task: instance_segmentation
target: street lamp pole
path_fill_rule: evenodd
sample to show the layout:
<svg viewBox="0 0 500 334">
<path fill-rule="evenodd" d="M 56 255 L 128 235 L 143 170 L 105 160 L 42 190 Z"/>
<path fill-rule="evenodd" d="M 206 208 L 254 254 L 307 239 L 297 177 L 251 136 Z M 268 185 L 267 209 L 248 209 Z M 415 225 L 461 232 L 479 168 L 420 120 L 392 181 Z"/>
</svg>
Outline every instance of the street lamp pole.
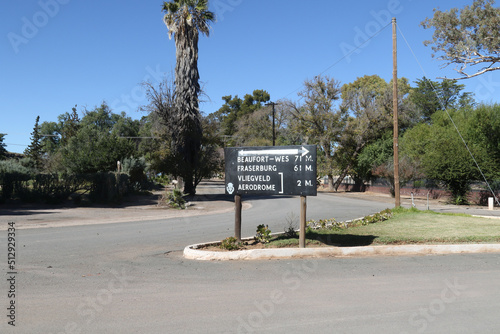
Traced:
<svg viewBox="0 0 500 334">
<path fill-rule="evenodd" d="M 266 106 L 271 105 L 272 105 L 272 124 L 273 142 L 273 146 L 275 146 L 275 105 L 278 105 L 279 103 L 270 102 L 266 104 Z"/>
</svg>

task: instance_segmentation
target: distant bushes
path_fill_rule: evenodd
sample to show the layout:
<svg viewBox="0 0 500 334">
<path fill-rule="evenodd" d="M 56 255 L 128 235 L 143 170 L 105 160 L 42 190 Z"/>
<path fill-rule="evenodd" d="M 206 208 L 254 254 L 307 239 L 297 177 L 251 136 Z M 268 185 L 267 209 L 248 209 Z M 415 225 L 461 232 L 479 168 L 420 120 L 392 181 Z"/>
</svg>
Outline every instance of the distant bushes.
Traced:
<svg viewBox="0 0 500 334">
<path fill-rule="evenodd" d="M 63 202 L 72 196 L 76 203 L 81 201 L 82 196 L 86 195 L 91 202 L 102 203 L 107 203 L 118 202 L 133 189 L 129 181 L 129 175 L 108 172 L 89 174 L 34 174 L 27 171 L 12 171 L 6 172 L 0 168 L 0 202 L 4 202 L 7 200 L 20 200 L 24 202 L 42 202 L 55 204 Z"/>
<path fill-rule="evenodd" d="M 14 193 L 23 194 L 24 183 L 29 181 L 31 177 L 32 171 L 29 167 L 24 166 L 20 161 L 12 160 L 8 160 L 4 161 L 0 161 L 0 180 L 1 192 L 0 201 L 4 201 L 12 197 Z"/>
<path fill-rule="evenodd" d="M 112 172 L 104 173 L 90 174 L 90 192 L 89 197 L 92 202 L 106 203 L 107 202 L 118 202 L 127 194 L 132 190 L 128 174 L 110 173 Z"/>
<path fill-rule="evenodd" d="M 148 165 L 144 157 L 138 158 L 134 158 L 130 157 L 122 160 L 122 172 L 129 175 L 129 181 L 134 190 L 137 191 L 148 189 L 150 189 L 153 187 L 153 183 L 149 181 L 146 175 L 146 170 L 148 169 Z"/>
</svg>

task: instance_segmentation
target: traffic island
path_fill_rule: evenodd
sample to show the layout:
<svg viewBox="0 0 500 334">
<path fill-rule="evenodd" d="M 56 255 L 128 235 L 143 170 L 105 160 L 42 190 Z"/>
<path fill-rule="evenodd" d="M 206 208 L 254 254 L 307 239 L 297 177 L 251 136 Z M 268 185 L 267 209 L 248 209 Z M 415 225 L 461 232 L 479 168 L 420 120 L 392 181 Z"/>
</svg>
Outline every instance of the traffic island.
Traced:
<svg viewBox="0 0 500 334">
<path fill-rule="evenodd" d="M 212 251 L 204 250 L 207 246 L 220 244 L 220 242 L 209 242 L 211 243 L 196 244 L 185 247 L 183 254 L 186 259 L 219 261 L 230 260 L 261 260 L 314 257 L 356 257 L 379 256 L 410 256 L 433 255 L 458 254 L 485 253 L 500 253 L 500 244 L 471 244 L 427 245 L 391 245 L 369 246 L 341 247 L 297 248 L 277 248 L 225 251 Z"/>
</svg>

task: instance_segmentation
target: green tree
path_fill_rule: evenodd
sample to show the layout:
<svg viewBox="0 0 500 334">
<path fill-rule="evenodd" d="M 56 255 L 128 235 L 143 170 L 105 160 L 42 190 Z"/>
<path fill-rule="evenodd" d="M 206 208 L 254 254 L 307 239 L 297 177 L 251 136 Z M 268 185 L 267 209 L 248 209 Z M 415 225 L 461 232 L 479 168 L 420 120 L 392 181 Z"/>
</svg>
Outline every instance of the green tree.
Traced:
<svg viewBox="0 0 500 334">
<path fill-rule="evenodd" d="M 233 143 L 237 146 L 269 146 L 273 145 L 273 108 L 270 104 L 266 106 L 258 109 L 253 112 L 240 117 L 236 123 L 236 133 L 231 137 Z M 287 137 L 289 133 L 287 129 L 286 106 L 284 105 L 284 101 L 279 101 L 274 108 L 274 120 L 275 124 L 274 128 L 276 141 L 274 142 L 277 146 L 292 144 L 291 139 Z"/>
<path fill-rule="evenodd" d="M 409 157 L 403 155 L 399 157 L 399 181 L 400 187 L 403 187 L 409 182 L 416 179 L 420 179 L 422 175 L 418 167 Z M 373 175 L 384 179 L 389 185 L 390 192 L 393 198 L 395 195 L 395 190 L 394 167 L 394 161 L 391 156 L 391 159 L 385 160 L 387 161 L 379 165 L 372 170 Z"/>
<path fill-rule="evenodd" d="M 46 171 L 51 172 L 64 171 L 65 169 L 62 159 L 61 152 L 61 147 L 65 146 L 69 143 L 69 139 L 77 134 L 80 120 L 77 112 L 76 105 L 72 109 L 71 113 L 67 112 L 58 116 L 58 122 L 43 122 L 40 126 L 41 142 L 42 150 L 44 153 L 44 166 Z"/>
<path fill-rule="evenodd" d="M 172 134 L 174 154 L 178 163 L 177 171 L 184 179 L 184 193 L 195 194 L 196 190 L 194 175 L 199 163 L 199 152 L 201 148 L 202 134 L 199 106 L 199 97 L 201 90 L 199 83 L 198 60 L 198 41 L 200 32 L 208 37 L 210 28 L 209 23 L 215 20 L 214 14 L 208 10 L 208 0 L 174 0 L 163 3 L 164 21 L 169 31 L 169 39 L 173 34 L 176 46 L 175 89 L 175 107 L 174 130 Z"/>
<path fill-rule="evenodd" d="M 456 65 L 455 69 L 460 75 L 459 79 L 471 78 L 484 73 L 500 69 L 500 66 L 495 66 L 500 60 L 500 8 L 494 6 L 494 0 L 474 0 L 473 4 L 462 9 L 453 8 L 448 11 L 441 11 L 435 8 L 433 18 L 428 18 L 421 23 L 424 28 L 435 28 L 432 40 L 424 41 L 424 45 L 431 45 L 435 54 L 440 54 L 439 58 L 445 62 L 445 66 L 452 64 Z M 482 66 L 473 71 L 468 71 L 477 65 Z"/>
<path fill-rule="evenodd" d="M 232 139 L 236 146 L 272 146 L 272 121 L 269 116 L 269 110 L 266 108 L 262 108 L 252 113 L 239 118 L 236 124 L 237 130 Z"/>
<path fill-rule="evenodd" d="M 262 112 L 257 116 L 252 116 L 256 111 L 261 109 L 266 102 L 270 101 L 270 94 L 264 90 L 254 90 L 252 94 L 246 94 L 242 100 L 238 95 L 234 96 L 230 95 L 222 97 L 224 104 L 215 112 L 208 116 L 210 121 L 218 125 L 219 129 L 219 136 L 222 137 L 222 145 L 227 146 L 248 145 L 241 139 L 246 139 L 245 134 L 241 133 L 246 131 L 245 127 L 247 123 L 251 125 L 265 122 L 265 114 L 270 115 L 271 109 Z M 272 124 L 269 120 L 269 126 L 263 124 L 268 129 L 272 139 Z M 235 134 L 240 131 L 239 135 Z"/>
<path fill-rule="evenodd" d="M 318 172 L 329 177 L 329 188 L 333 190 L 333 177 L 335 169 L 334 152 L 342 132 L 345 128 L 346 115 L 346 110 L 337 107 L 335 103 L 340 99 L 340 86 L 339 82 L 329 77 L 316 76 L 313 80 L 306 80 L 304 83 L 304 89 L 297 94 L 305 101 L 301 105 L 287 101 L 287 106 L 292 120 L 290 126 L 292 127 L 295 134 L 300 134 L 300 143 L 316 144 L 321 152 L 318 155 Z"/>
<path fill-rule="evenodd" d="M 35 125 L 31 134 L 31 142 L 29 146 L 25 149 L 24 154 L 30 159 L 33 164 L 33 167 L 37 170 L 41 170 L 43 166 L 43 156 L 44 154 L 41 141 L 42 137 L 40 133 L 40 126 L 39 124 L 40 116 L 37 116 L 36 120 Z"/>
<path fill-rule="evenodd" d="M 40 132 L 42 137 L 41 140 L 42 150 L 47 154 L 53 154 L 59 149 L 60 145 L 60 133 L 58 124 L 55 122 L 43 122 L 40 127 Z"/>
<path fill-rule="evenodd" d="M 76 135 L 79 129 L 80 123 L 80 119 L 77 110 L 77 105 L 72 108 L 72 112 L 70 113 L 67 112 L 63 114 L 58 116 L 58 123 L 59 133 L 61 138 L 60 140 L 62 145 L 66 145 L 69 142 L 70 138 Z"/>
<path fill-rule="evenodd" d="M 472 93 L 466 92 L 461 93 L 465 86 L 461 84 L 457 84 L 456 80 L 449 80 L 445 79 L 441 82 L 432 81 L 424 77 L 415 81 L 417 86 L 411 89 L 409 97 L 412 103 L 414 103 L 417 110 L 421 112 L 423 121 L 428 122 L 431 120 L 431 116 L 438 110 L 445 110 L 449 108 L 459 109 L 468 105 L 473 105 Z"/>
<path fill-rule="evenodd" d="M 408 156 L 420 169 L 427 178 L 443 182 L 451 194 L 455 202 L 459 204 L 466 202 L 471 183 L 482 178 L 473 159 L 457 133 L 448 116 L 444 111 L 437 111 L 432 118 L 432 124 L 420 124 L 404 134 L 400 144 L 402 154 Z M 484 141 L 486 136 L 491 135 L 487 131 L 483 132 L 489 125 L 484 126 L 480 125 L 485 122 L 484 113 L 475 111 L 451 110 L 449 112 L 454 122 L 461 132 L 477 162 L 482 166 L 485 173 L 493 176 L 498 169 L 498 162 L 492 154 L 488 151 Z"/>
<path fill-rule="evenodd" d="M 155 151 L 159 150 L 160 146 L 162 142 L 159 137 L 158 127 L 152 120 L 152 115 L 142 116 L 139 122 L 139 129 L 138 134 L 141 138 L 138 144 L 138 149 L 137 155 L 145 157 L 147 161 L 150 161 Z"/>
<path fill-rule="evenodd" d="M 223 136 L 233 136 L 236 131 L 236 122 L 239 116 L 245 112 L 241 112 L 243 100 L 236 95 L 233 99 L 232 95 L 227 96 L 223 96 L 222 99 L 224 103 L 221 108 L 210 116 L 219 124 L 220 130 L 220 134 Z M 234 143 L 229 145 L 234 146 Z"/>
<path fill-rule="evenodd" d="M 113 114 L 107 105 L 104 103 L 97 107 L 93 110 L 84 112 L 84 116 L 79 123 L 78 130 L 76 134 L 70 137 L 68 143 L 61 148 L 62 164 L 66 170 L 75 173 L 92 173 L 104 171 L 112 171 L 116 170 L 117 162 L 125 158 L 135 156 L 135 145 L 132 140 L 123 138 L 123 135 L 128 135 L 137 136 L 137 132 L 133 132 L 135 126 L 130 129 L 124 129 L 124 124 L 134 124 L 124 113 L 120 114 Z"/>
<path fill-rule="evenodd" d="M 461 113 L 466 123 L 466 128 L 462 130 L 465 137 L 472 141 L 474 147 L 481 147 L 480 152 L 486 152 L 484 155 L 479 157 L 481 163 L 480 165 L 486 177 L 491 180 L 500 181 L 500 104 L 489 105 L 481 104 L 472 111 L 467 111 L 467 113 Z"/>
<path fill-rule="evenodd" d="M 333 185 L 335 192 L 345 177 L 350 174 L 356 176 L 356 168 L 358 160 L 358 156 L 366 146 L 382 137 L 385 132 L 393 126 L 393 112 L 392 83 L 388 83 L 377 75 L 360 77 L 352 83 L 342 86 L 342 107 L 350 114 L 341 133 L 335 152 L 335 162 L 340 176 Z M 411 126 L 415 121 L 416 116 L 414 106 L 408 99 L 410 88 L 407 78 L 399 78 L 398 83 L 398 111 L 400 128 L 405 129 Z"/>
<path fill-rule="evenodd" d="M 369 144 L 364 147 L 358 156 L 357 161 L 352 173 L 353 179 L 358 179 L 366 181 L 373 179 L 373 171 L 378 167 L 385 164 L 389 161 L 393 159 L 393 135 L 392 131 L 386 130 L 380 138 Z"/>
<path fill-rule="evenodd" d="M 4 140 L 5 134 L 0 134 L 0 160 L 2 160 L 6 159 L 7 152 L 6 147 L 6 143 L 5 145 Z"/>
</svg>

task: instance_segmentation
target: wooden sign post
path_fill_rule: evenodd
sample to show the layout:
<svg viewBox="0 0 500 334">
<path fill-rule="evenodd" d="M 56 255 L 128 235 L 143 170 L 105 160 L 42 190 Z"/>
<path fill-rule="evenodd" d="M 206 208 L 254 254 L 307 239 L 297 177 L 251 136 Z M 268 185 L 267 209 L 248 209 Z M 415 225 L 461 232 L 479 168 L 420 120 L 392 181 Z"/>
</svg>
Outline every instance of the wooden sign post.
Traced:
<svg viewBox="0 0 500 334">
<path fill-rule="evenodd" d="M 305 248 L 306 244 L 305 232 L 306 228 L 306 219 L 307 201 L 307 197 L 305 196 L 301 196 L 300 199 L 301 212 L 300 217 L 300 227 L 299 244 L 299 248 Z"/>
<path fill-rule="evenodd" d="M 237 194 L 236 196 L 235 194 L 235 237 L 239 243 L 240 241 L 241 243 L 241 214 L 242 206 L 241 195 Z"/>
</svg>

